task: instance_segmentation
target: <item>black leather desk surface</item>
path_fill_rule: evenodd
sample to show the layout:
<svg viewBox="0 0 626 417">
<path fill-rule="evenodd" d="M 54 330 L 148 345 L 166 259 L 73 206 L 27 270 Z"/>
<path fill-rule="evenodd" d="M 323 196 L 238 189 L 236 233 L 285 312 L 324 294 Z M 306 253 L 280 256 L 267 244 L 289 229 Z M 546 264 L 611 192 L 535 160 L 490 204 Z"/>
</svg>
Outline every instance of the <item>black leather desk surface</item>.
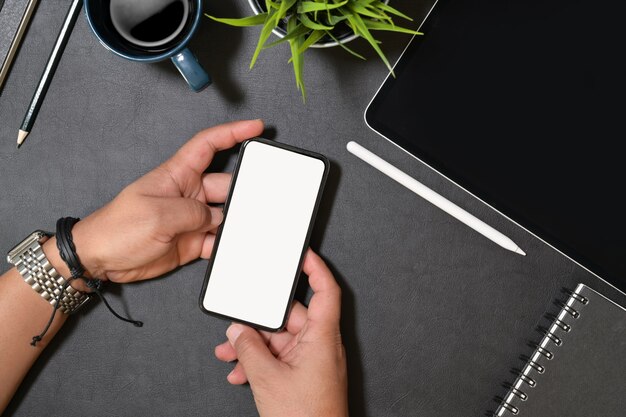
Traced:
<svg viewBox="0 0 626 417">
<path fill-rule="evenodd" d="M 560 289 L 582 281 L 623 303 L 625 299 L 606 285 L 369 130 L 363 122 L 363 110 L 387 73 L 362 40 L 350 44 L 370 58 L 363 63 L 338 48 L 307 52 L 305 74 L 309 95 L 305 106 L 295 88 L 287 47 L 265 51 L 251 73 L 247 68 L 259 30 L 229 28 L 205 21 L 192 46 L 216 81 L 212 87 L 197 95 L 189 91 L 171 64 L 142 65 L 118 59 L 99 45 L 81 17 L 68 45 L 35 126 L 22 149 L 15 151 L 16 132 L 70 2 L 54 0 L 41 2 L 0 101 L 0 252 L 4 253 L 35 228 L 52 229 L 58 216 L 85 216 L 112 198 L 120 189 L 169 156 L 197 130 L 229 120 L 261 117 L 267 122 L 270 138 L 326 154 L 332 161 L 331 175 L 313 244 L 330 262 L 344 290 L 343 329 L 349 359 L 351 411 L 353 416 L 479 416 L 496 407 L 493 397 L 504 393 L 501 382 L 512 379 L 508 369 L 519 365 L 518 355 L 532 351 L 525 343 L 540 336 L 533 328 Z M 223 340 L 227 323 L 201 314 L 197 301 L 206 264 L 201 260 L 172 273 L 167 278 L 111 289 L 113 303 L 146 324 L 141 330 L 113 319 L 99 302 L 68 323 L 26 379 L 5 415 L 14 416 L 54 415 L 75 416 L 256 416 L 249 387 L 232 387 L 224 380 L 231 367 L 214 359 L 213 346 Z M 356 140 L 511 237 L 529 254 L 525 258 L 505 251 L 359 161 L 344 149 L 348 140 Z M 220 15 L 241 15 L 249 10 L 245 0 L 207 2 L 206 9 Z M 409 38 L 400 34 L 380 37 L 391 60 L 397 58 Z M 397 6 L 420 20 L 431 1 L 398 0 Z M 232 167 L 232 158 L 222 158 L 224 168 Z"/>
</svg>

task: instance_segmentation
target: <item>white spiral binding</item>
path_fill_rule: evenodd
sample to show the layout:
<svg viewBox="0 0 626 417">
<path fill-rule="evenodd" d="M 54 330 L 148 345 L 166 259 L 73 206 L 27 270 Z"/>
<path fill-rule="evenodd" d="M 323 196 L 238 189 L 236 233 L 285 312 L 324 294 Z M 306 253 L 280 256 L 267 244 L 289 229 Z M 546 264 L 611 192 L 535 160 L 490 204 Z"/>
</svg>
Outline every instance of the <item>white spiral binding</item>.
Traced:
<svg viewBox="0 0 626 417">
<path fill-rule="evenodd" d="M 561 346 L 564 340 L 555 333 L 557 329 L 565 333 L 571 332 L 572 326 L 563 320 L 565 315 L 575 319 L 580 318 L 580 312 L 572 306 L 576 302 L 583 305 L 588 304 L 589 300 L 585 297 L 571 291 L 567 291 L 569 298 L 566 304 L 557 300 L 557 304 L 561 307 L 560 313 L 556 316 L 550 315 L 551 325 L 549 329 L 539 328 L 544 336 L 539 344 L 530 344 L 535 350 L 531 357 L 521 356 L 526 363 L 522 371 L 518 371 L 516 381 L 512 384 L 503 384 L 509 390 L 506 396 L 500 399 L 500 404 L 493 416 L 500 417 L 508 415 L 518 415 L 520 412 L 520 408 L 513 403 L 514 398 L 525 402 L 529 397 L 526 388 L 535 388 L 537 385 L 537 379 L 530 376 L 532 374 L 543 374 L 546 370 L 545 366 L 540 363 L 539 360 L 552 360 L 555 355 L 553 351 L 548 348 L 549 344 L 556 346 Z"/>
</svg>

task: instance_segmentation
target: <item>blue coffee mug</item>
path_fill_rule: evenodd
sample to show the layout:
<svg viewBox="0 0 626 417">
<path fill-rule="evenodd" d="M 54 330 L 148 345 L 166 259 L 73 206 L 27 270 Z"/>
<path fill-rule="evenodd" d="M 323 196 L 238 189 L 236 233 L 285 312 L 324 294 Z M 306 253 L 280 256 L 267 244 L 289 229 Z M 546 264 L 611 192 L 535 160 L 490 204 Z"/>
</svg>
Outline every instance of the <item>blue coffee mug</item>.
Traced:
<svg viewBox="0 0 626 417">
<path fill-rule="evenodd" d="M 85 0 L 84 5 L 86 17 L 90 27 L 103 46 L 118 56 L 137 62 L 150 63 L 171 59 L 192 90 L 198 92 L 211 84 L 211 78 L 199 63 L 194 55 L 187 47 L 188 43 L 197 30 L 202 16 L 202 0 L 185 0 L 187 9 L 186 21 L 181 22 L 182 28 L 177 33 L 162 44 L 155 46 L 147 44 L 138 44 L 127 39 L 116 29 L 111 16 L 111 0 Z"/>
</svg>

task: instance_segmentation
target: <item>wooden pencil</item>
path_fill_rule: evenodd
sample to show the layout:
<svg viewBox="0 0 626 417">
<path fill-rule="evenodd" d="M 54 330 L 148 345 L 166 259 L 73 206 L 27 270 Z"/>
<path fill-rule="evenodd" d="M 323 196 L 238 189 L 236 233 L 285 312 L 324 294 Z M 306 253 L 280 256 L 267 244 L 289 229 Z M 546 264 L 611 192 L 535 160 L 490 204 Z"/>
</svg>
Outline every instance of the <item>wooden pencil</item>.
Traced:
<svg viewBox="0 0 626 417">
<path fill-rule="evenodd" d="M 82 8 L 83 0 L 73 0 L 66 16 L 63 24 L 40 80 L 18 133 L 17 144 L 18 149 L 22 144 L 30 132 L 33 126 L 54 74 L 70 36 L 75 23 Z"/>
</svg>

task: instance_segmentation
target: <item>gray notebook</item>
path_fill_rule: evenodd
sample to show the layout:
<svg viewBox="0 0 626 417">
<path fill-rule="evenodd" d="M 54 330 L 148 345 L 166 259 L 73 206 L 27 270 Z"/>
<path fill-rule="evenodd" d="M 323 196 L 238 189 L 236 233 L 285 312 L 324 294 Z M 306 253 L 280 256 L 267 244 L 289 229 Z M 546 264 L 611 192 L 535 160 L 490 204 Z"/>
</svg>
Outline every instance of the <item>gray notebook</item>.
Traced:
<svg viewBox="0 0 626 417">
<path fill-rule="evenodd" d="M 495 413 L 496 416 L 561 417 L 622 417 L 626 415 L 626 310 L 602 295 L 580 283 L 576 289 L 562 305 L 559 314 L 552 318 L 550 327 L 545 329 L 545 335 L 525 364 Z"/>
</svg>

